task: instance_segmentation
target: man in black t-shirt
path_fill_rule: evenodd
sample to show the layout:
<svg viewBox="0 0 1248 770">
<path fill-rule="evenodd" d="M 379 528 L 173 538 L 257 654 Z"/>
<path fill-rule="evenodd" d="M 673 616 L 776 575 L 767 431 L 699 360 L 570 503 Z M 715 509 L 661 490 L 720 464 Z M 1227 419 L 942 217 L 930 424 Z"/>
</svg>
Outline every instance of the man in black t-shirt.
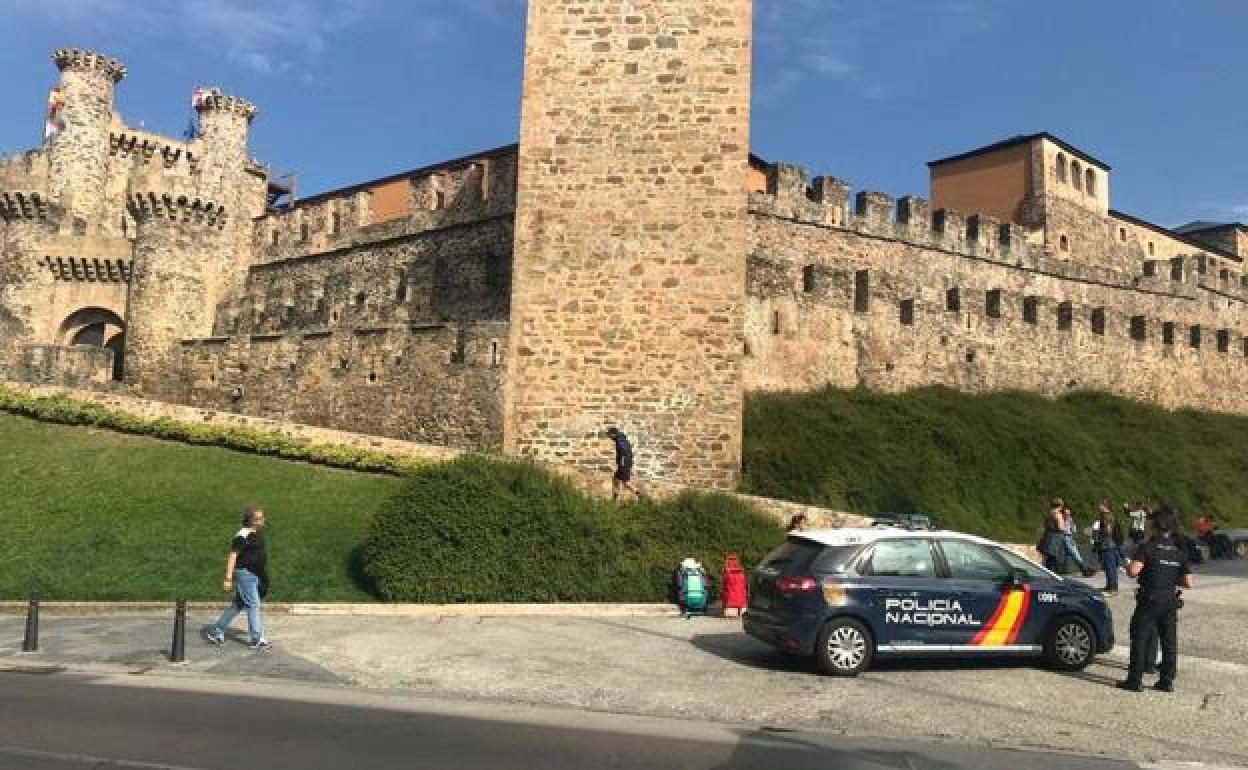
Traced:
<svg viewBox="0 0 1248 770">
<path fill-rule="evenodd" d="M 1154 689 L 1171 693 L 1177 670 L 1177 616 L 1179 587 L 1191 589 L 1194 584 L 1184 542 L 1177 532 L 1176 515 L 1170 507 L 1164 507 L 1153 515 L 1153 536 L 1138 547 L 1127 567 L 1127 576 L 1138 577 L 1137 603 L 1130 625 L 1131 647 L 1130 664 L 1127 679 L 1118 685 L 1123 689 L 1140 692 L 1143 673 L 1152 664 L 1149 640 L 1155 634 L 1159 638 L 1162 657 L 1159 679 Z"/>
<path fill-rule="evenodd" d="M 216 624 L 205 632 L 209 642 L 219 646 L 225 642 L 224 632 L 241 611 L 246 610 L 252 650 L 267 652 L 272 648 L 264 635 L 260 610 L 261 598 L 268 593 L 267 556 L 263 534 L 266 522 L 264 512 L 257 508 L 248 510 L 243 514 L 242 527 L 233 539 L 227 557 L 223 587 L 226 592 L 235 594 L 233 600 L 223 612 Z"/>
</svg>

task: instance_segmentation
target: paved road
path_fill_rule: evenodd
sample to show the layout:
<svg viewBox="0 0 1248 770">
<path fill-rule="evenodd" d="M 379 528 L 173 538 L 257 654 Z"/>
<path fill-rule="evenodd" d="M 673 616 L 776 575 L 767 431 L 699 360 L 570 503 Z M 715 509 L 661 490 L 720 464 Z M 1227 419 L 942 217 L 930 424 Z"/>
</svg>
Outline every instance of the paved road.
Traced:
<svg viewBox="0 0 1248 770">
<path fill-rule="evenodd" d="M 663 720 L 513 706 L 444 703 L 391 696 L 382 701 L 342 690 L 280 684 L 212 683 L 115 676 L 0 674 L 0 766 L 6 770 L 171 770 L 223 770 L 244 767 L 319 769 L 364 768 L 444 769 L 599 768 L 694 769 L 805 768 L 943 770 L 954 768 L 1112 770 L 1136 765 L 1045 754 L 833 738 L 810 733 L 769 731 L 676 720 Z M 242 686 L 261 689 L 256 696 L 229 695 L 226 691 Z"/>
<path fill-rule="evenodd" d="M 915 661 L 885 664 L 855 680 L 830 680 L 744 636 L 736 619 L 463 617 L 414 619 L 272 616 L 268 625 L 278 649 L 262 656 L 246 649 L 241 634 L 222 651 L 191 638 L 191 663 L 176 673 L 186 677 L 264 677 L 317 685 L 346 685 L 426 697 L 516 703 L 753 726 L 763 736 L 773 727 L 880 740 L 938 742 L 953 745 L 1079 752 L 1111 759 L 1201 761 L 1248 767 L 1248 747 L 1238 726 L 1248 723 L 1248 561 L 1204 567 L 1181 615 L 1179 693 L 1124 693 L 1111 686 L 1125 675 L 1125 654 L 1121 648 L 1080 674 L 1063 676 L 1028 663 L 977 664 Z M 48 618 L 43 624 L 43 656 L 18 656 L 22 618 L 0 618 L 0 667 L 46 663 L 76 666 L 107 664 L 110 670 L 135 672 L 132 681 L 175 674 L 163 661 L 169 644 L 170 618 Z M 1112 600 L 1120 645 L 1125 642 L 1131 600 L 1125 592 Z"/>
</svg>

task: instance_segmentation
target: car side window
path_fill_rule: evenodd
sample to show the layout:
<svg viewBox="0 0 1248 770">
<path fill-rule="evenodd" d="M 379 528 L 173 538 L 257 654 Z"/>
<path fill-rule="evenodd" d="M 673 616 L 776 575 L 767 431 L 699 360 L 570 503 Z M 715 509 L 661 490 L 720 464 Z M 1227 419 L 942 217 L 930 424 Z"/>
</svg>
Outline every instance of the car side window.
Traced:
<svg viewBox="0 0 1248 770">
<path fill-rule="evenodd" d="M 992 549 L 980 544 L 963 540 L 947 539 L 939 542 L 950 572 L 950 577 L 954 579 L 1002 581 L 1010 576 L 1011 569 Z"/>
<path fill-rule="evenodd" d="M 878 577 L 901 577 L 932 578 L 936 577 L 936 570 L 933 556 L 929 542 L 924 539 L 890 539 L 878 541 L 862 571 L 864 575 Z"/>
<path fill-rule="evenodd" d="M 1008 563 L 1011 568 L 1024 574 L 1030 579 L 1041 580 L 1052 577 L 1048 572 L 1026 558 L 1008 549 L 998 547 L 995 552 Z"/>
</svg>

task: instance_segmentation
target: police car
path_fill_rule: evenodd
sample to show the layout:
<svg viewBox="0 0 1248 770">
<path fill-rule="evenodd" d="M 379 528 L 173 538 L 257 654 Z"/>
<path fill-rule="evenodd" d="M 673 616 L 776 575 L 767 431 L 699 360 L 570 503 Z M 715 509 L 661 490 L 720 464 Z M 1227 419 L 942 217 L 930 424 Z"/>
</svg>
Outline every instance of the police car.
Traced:
<svg viewBox="0 0 1248 770">
<path fill-rule="evenodd" d="M 1111 611 L 1102 596 L 1090 586 L 1066 580 L 993 541 L 955 532 L 878 527 L 792 533 L 751 575 L 749 604 L 743 622 L 746 633 L 791 654 L 814 657 L 820 669 L 831 675 L 854 676 L 869 668 L 876 656 L 1030 656 L 1044 659 L 1060 670 L 1080 670 L 1114 645 Z"/>
</svg>

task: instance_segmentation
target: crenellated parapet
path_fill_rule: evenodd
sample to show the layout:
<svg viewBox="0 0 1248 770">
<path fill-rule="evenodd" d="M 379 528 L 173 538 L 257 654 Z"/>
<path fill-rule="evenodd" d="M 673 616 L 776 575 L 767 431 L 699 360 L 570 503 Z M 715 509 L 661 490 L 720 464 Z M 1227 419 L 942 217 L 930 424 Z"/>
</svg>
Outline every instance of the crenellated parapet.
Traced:
<svg viewBox="0 0 1248 770">
<path fill-rule="evenodd" d="M 52 212 L 52 207 L 46 197 L 37 192 L 21 191 L 2 191 L 0 195 L 0 220 L 7 222 L 18 220 L 48 220 Z"/>
<path fill-rule="evenodd" d="M 191 173 L 195 172 L 199 159 L 189 145 L 171 141 L 167 139 L 126 129 L 120 132 L 111 133 L 109 139 L 110 155 L 125 159 L 132 159 L 143 164 L 160 164 L 163 168 L 171 169 L 182 163 L 187 165 Z"/>
<path fill-rule="evenodd" d="M 204 225 L 210 227 L 223 228 L 227 220 L 227 212 L 223 207 L 211 201 L 205 201 L 193 196 L 154 192 L 130 194 L 128 203 L 131 214 L 141 223 L 153 220 L 167 220 L 184 224 Z"/>
<path fill-rule="evenodd" d="M 194 102 L 195 109 L 201 116 L 214 113 L 229 115 L 241 118 L 249 124 L 253 121 L 258 111 L 256 104 L 240 97 L 225 94 L 218 89 L 212 88 L 203 88 L 196 91 Z"/>
<path fill-rule="evenodd" d="M 97 75 L 106 78 L 114 84 L 120 82 L 127 75 L 127 69 L 123 63 L 116 59 L 90 50 L 75 48 L 65 48 L 54 51 L 53 59 L 60 72 L 78 72 Z"/>
<path fill-rule="evenodd" d="M 971 214 L 945 209 L 933 211 L 925 198 L 909 195 L 896 200 L 884 193 L 864 190 L 851 196 L 851 186 L 845 181 L 829 176 L 810 177 L 806 170 L 793 164 L 775 163 L 767 168 L 767 191 L 751 193 L 750 208 L 752 213 L 804 224 L 847 230 L 863 235 L 909 243 L 919 247 L 936 248 L 980 258 L 1025 262 L 1040 258 L 1040 254 L 1031 254 L 1024 229 L 1014 223 L 1006 223 L 984 214 Z"/>
</svg>

